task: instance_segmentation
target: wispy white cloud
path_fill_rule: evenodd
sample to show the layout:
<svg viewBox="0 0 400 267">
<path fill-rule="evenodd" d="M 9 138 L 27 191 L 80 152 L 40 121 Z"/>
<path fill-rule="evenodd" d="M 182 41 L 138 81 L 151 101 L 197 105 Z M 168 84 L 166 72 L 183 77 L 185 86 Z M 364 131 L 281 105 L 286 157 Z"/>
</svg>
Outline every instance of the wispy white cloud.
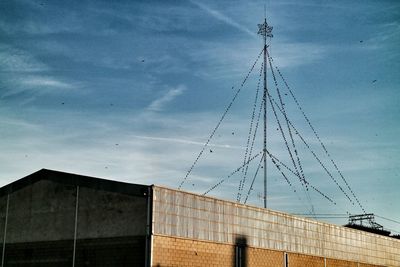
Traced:
<svg viewBox="0 0 400 267">
<path fill-rule="evenodd" d="M 214 42 L 202 43 L 202 48 L 190 54 L 192 60 L 202 65 L 201 69 L 194 73 L 202 78 L 213 79 L 229 79 L 232 83 L 238 81 L 233 79 L 240 79 L 248 72 L 257 56 L 261 52 L 262 48 L 261 43 L 250 42 L 247 40 L 239 40 L 228 47 L 224 44 Z M 275 63 L 280 69 L 287 68 L 295 68 L 300 66 L 307 65 L 323 60 L 334 48 L 312 43 L 293 43 L 276 40 L 277 42 L 273 41 L 270 47 L 269 52 L 273 58 Z"/>
<path fill-rule="evenodd" d="M 3 116 L 1 117 L 0 118 L 0 124 L 6 126 L 6 128 L 12 128 L 14 127 L 20 129 L 24 129 L 28 131 L 35 131 L 39 130 L 39 127 L 37 125 L 27 121 L 20 119 L 12 118 Z"/>
<path fill-rule="evenodd" d="M 198 1 L 192 0 L 190 0 L 190 2 L 206 12 L 216 19 L 225 23 L 249 35 L 250 36 L 255 38 L 257 36 L 255 32 L 251 31 L 247 28 L 245 26 L 241 25 L 231 18 L 228 17 L 220 12 L 220 11 L 213 9 L 206 5 Z"/>
<path fill-rule="evenodd" d="M 280 68 L 295 67 L 312 63 L 323 59 L 329 51 L 329 47 L 317 44 L 311 43 L 278 43 L 274 44 L 270 51 L 271 56 L 275 59 L 276 63 L 278 63 Z"/>
<path fill-rule="evenodd" d="M 32 86 L 36 87 L 38 86 L 43 87 L 62 88 L 73 88 L 73 86 L 72 85 L 62 81 L 56 79 L 51 77 L 36 76 L 32 76 L 26 78 L 21 81 L 21 83 L 28 86 Z"/>
<path fill-rule="evenodd" d="M 177 97 L 183 93 L 186 89 L 186 87 L 182 85 L 181 85 L 176 88 L 171 89 L 159 98 L 155 100 L 148 106 L 147 110 L 152 111 L 160 111 L 164 109 L 167 104 L 171 102 Z"/>
<path fill-rule="evenodd" d="M 76 83 L 69 83 L 50 76 L 32 75 L 15 75 L 15 74 L 8 77 L 4 77 L 3 80 L 4 83 L 8 84 L 8 88 L 0 94 L 0 98 L 5 98 L 17 95 L 26 92 L 32 92 L 38 95 L 48 93 L 52 93 L 56 92 L 60 90 L 66 90 L 75 89 L 79 87 Z M 31 97 L 29 100 L 22 100 L 25 104 L 35 99 Z"/>
<path fill-rule="evenodd" d="M 78 85 L 67 82 L 46 73 L 51 73 L 51 68 L 36 58 L 35 56 L 28 52 L 8 45 L 0 45 L 0 67 L 1 83 L 6 85 L 0 95 L 1 98 L 12 96 L 28 91 L 33 91 L 37 93 L 45 93 L 52 89 L 72 89 L 77 87 Z M 43 75 L 44 71 L 47 75 Z"/>
<path fill-rule="evenodd" d="M 63 32 L 78 32 L 84 30 L 76 23 L 73 24 L 77 26 L 70 26 L 73 19 L 78 20 L 78 18 L 69 17 L 66 19 L 63 15 L 63 22 L 58 24 L 50 23 L 42 23 L 35 21 L 30 20 L 24 21 L 20 21 L 12 23 L 5 23 L 4 21 L 0 21 L 0 29 L 9 34 L 15 34 L 16 32 L 21 33 L 33 35 L 37 35 L 52 34 Z M 68 26 L 68 22 L 70 23 Z"/>
<path fill-rule="evenodd" d="M 132 137 L 141 139 L 157 141 L 166 142 L 171 142 L 184 144 L 188 144 L 200 146 L 204 146 L 204 142 L 201 142 L 184 139 L 174 138 L 160 137 L 148 136 L 144 136 L 134 135 L 130 137 Z M 239 149 L 243 151 L 244 147 L 229 145 L 230 144 L 213 144 L 211 143 L 207 145 L 210 147 L 226 148 L 231 149 Z"/>
<path fill-rule="evenodd" d="M 396 21 L 390 22 L 378 25 L 378 29 L 379 29 L 378 33 L 369 39 L 365 41 L 364 49 L 373 50 L 380 50 L 387 55 L 389 53 L 390 58 L 394 58 L 394 57 L 399 55 L 399 49 L 397 49 L 397 45 L 400 39 L 400 22 Z M 395 49 L 390 49 L 391 46 L 396 48 Z"/>
<path fill-rule="evenodd" d="M 39 61 L 33 56 L 25 51 L 6 45 L 0 45 L 0 70 L 7 72 L 33 72 L 44 71 L 49 70 L 47 66 Z"/>
</svg>

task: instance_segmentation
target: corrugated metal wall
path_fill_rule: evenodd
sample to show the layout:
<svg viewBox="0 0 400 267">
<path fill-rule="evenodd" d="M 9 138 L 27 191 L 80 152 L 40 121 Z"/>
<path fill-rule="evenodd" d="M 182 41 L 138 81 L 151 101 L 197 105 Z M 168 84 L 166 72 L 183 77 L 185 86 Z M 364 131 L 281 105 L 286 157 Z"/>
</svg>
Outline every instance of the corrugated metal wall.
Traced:
<svg viewBox="0 0 400 267">
<path fill-rule="evenodd" d="M 247 237 L 247 242 L 249 246 L 300 253 L 330 258 L 340 259 L 386 266 L 400 266 L 400 240 L 351 229 L 292 216 L 284 213 L 258 208 L 175 190 L 155 186 L 153 197 L 153 233 L 156 234 L 234 244 L 236 236 L 243 235 Z"/>
</svg>

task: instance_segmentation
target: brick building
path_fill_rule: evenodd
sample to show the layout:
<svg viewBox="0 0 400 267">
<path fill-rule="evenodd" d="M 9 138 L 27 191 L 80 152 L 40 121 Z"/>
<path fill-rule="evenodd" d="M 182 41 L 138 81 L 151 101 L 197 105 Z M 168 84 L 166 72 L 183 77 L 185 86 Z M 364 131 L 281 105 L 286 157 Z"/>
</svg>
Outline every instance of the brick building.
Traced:
<svg viewBox="0 0 400 267">
<path fill-rule="evenodd" d="M 240 204 L 162 187 L 131 184 L 48 170 L 42 170 L 0 188 L 0 240 L 2 247 L 2 266 L 198 266 L 291 266 L 333 266 L 400 266 L 400 240 L 330 224 L 293 216 L 289 214 Z"/>
</svg>

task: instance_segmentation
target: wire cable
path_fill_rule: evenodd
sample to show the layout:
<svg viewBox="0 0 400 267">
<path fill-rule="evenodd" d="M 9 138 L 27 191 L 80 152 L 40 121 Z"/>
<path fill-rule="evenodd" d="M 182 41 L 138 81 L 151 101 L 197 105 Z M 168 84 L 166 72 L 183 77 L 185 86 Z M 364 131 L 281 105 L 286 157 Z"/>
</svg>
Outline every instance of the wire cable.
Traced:
<svg viewBox="0 0 400 267">
<path fill-rule="evenodd" d="M 240 86 L 237 90 L 234 96 L 226 108 L 222 116 L 213 130 L 211 134 L 199 153 L 195 160 L 187 172 L 185 176 L 182 180 L 177 189 L 181 189 L 183 185 L 186 181 L 188 177 L 201 157 L 209 143 L 215 134 L 225 117 L 228 112 L 239 94 L 245 83 L 249 77 L 255 66 L 263 53 L 263 49 L 259 54 L 257 58 L 242 82 Z"/>
<path fill-rule="evenodd" d="M 400 224 L 400 221 L 398 221 L 391 219 L 387 218 L 374 214 L 375 216 L 385 220 L 399 224 Z"/>
<path fill-rule="evenodd" d="M 296 135 L 299 136 L 300 139 L 303 143 L 309 150 L 314 157 L 321 166 L 331 179 L 338 187 L 340 190 L 346 197 L 350 202 L 353 206 L 354 204 L 354 203 L 350 197 L 342 187 L 343 186 L 340 186 L 338 182 L 316 154 L 312 149 L 309 144 L 308 144 L 300 133 L 295 127 L 292 122 L 288 119 L 288 122 L 295 132 Z M 280 108 L 278 103 L 271 97 L 273 96 L 268 96 L 272 98 L 272 102 L 273 102 L 280 112 L 283 112 Z"/>
<path fill-rule="evenodd" d="M 238 172 L 244 167 L 256 158 L 263 153 L 262 151 L 252 157 L 244 164 L 239 167 L 232 172 L 225 178 L 221 179 L 218 183 L 214 185 L 202 194 L 203 196 L 207 194 L 213 190 L 227 180 L 232 176 Z"/>
<path fill-rule="evenodd" d="M 249 196 L 253 189 L 253 187 L 254 183 L 259 171 L 262 164 L 263 158 L 264 160 L 264 154 L 261 158 L 255 173 L 254 175 L 251 183 L 247 194 L 243 204 L 246 204 Z"/>
<path fill-rule="evenodd" d="M 314 207 L 312 203 L 311 198 L 308 193 L 308 192 L 305 179 L 302 179 L 302 178 L 298 169 L 291 150 L 289 145 L 285 134 L 283 128 L 281 124 L 275 108 L 274 103 L 276 104 L 278 109 L 283 113 L 285 112 L 278 105 L 271 95 L 267 89 L 267 97 L 269 101 L 276 121 L 278 125 L 278 128 L 284 141 L 285 145 L 290 157 L 292 163 L 294 167 L 297 174 L 296 177 L 298 177 L 308 201 L 310 205 L 312 210 L 314 210 Z M 288 121 L 287 117 L 286 120 Z"/>
<path fill-rule="evenodd" d="M 250 152 L 249 150 L 250 142 L 252 134 L 255 115 L 256 110 L 257 106 L 259 92 L 262 73 L 264 66 L 263 62 L 262 61 L 258 80 L 255 98 L 254 100 L 252 112 L 250 124 L 249 131 L 247 139 L 246 148 L 245 154 L 243 162 L 246 162 L 247 158 L 247 157 L 251 157 L 254 144 L 254 139 L 253 137 L 253 142 L 251 144 Z M 245 183 L 249 165 L 246 165 L 246 168 L 242 169 L 243 177 L 240 181 L 237 196 L 237 202 L 240 202 L 242 193 Z M 258 129 L 255 129 L 255 134 L 257 130 Z M 258 120 L 257 122 L 257 127 L 258 125 Z"/>
<path fill-rule="evenodd" d="M 281 110 L 285 119 L 289 135 L 294 151 L 294 153 L 296 157 L 298 166 L 300 170 L 300 173 L 302 177 L 304 183 L 305 178 L 303 170 L 298 153 L 294 140 L 290 126 L 289 126 L 287 114 L 285 109 L 285 105 L 283 102 L 276 77 L 273 68 L 271 61 L 271 57 L 267 51 L 268 60 L 273 78 L 277 93 L 280 102 L 281 108 Z"/>
<path fill-rule="evenodd" d="M 328 157 L 341 178 L 344 182 L 359 206 L 364 213 L 365 215 L 366 211 L 361 203 L 350 186 L 335 162 L 328 151 L 325 145 L 322 141 L 317 132 L 311 123 L 311 122 L 308 117 L 305 113 L 290 87 L 289 86 L 286 80 L 277 66 L 275 66 L 276 69 L 281 78 L 300 111 L 319 142 L 324 151 Z M 273 63 L 273 58 L 271 58 L 271 59 Z"/>
<path fill-rule="evenodd" d="M 267 153 L 270 157 L 272 159 L 276 162 L 278 163 L 284 167 L 293 174 L 297 176 L 298 174 L 294 171 L 291 169 L 285 164 L 276 157 L 272 155 L 268 150 Z M 332 203 L 332 204 L 337 205 L 337 204 L 333 199 L 329 197 L 314 186 L 312 185 L 307 181 L 306 182 L 311 188 L 321 195 L 326 199 Z M 276 164 L 279 169 L 280 169 L 279 165 Z M 345 213 L 349 214 L 351 213 L 347 212 Z M 285 179 L 287 179 L 286 177 Z"/>
</svg>

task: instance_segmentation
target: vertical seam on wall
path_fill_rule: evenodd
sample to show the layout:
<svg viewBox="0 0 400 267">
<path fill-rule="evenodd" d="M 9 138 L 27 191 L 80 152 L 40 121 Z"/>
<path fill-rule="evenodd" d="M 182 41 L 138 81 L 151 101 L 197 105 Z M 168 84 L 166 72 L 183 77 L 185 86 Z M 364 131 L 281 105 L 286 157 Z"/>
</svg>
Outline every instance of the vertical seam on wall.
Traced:
<svg viewBox="0 0 400 267">
<path fill-rule="evenodd" d="M 77 233 L 78 217 L 79 199 L 79 186 L 77 186 L 76 189 L 76 195 L 75 212 L 74 230 L 74 237 L 73 248 L 73 252 L 72 267 L 76 266 L 75 265 L 76 251 L 76 245 Z"/>
<path fill-rule="evenodd" d="M 2 257 L 1 266 L 4 266 L 5 254 L 6 239 L 7 233 L 8 216 L 9 204 L 9 194 L 7 194 L 6 212 L 5 217 L 4 233 L 3 240 Z"/>
<path fill-rule="evenodd" d="M 289 265 L 289 255 L 290 254 L 286 253 L 286 260 L 287 264 L 286 262 L 286 267 L 290 266 Z"/>
<path fill-rule="evenodd" d="M 149 243 L 150 241 L 149 250 L 150 248 L 149 257 L 149 267 L 153 266 L 153 246 L 154 242 L 153 235 L 153 213 L 154 197 L 154 193 L 153 186 L 149 186 L 151 187 L 148 187 L 148 207 L 149 211 L 148 212 L 148 216 L 147 221 L 148 219 Z M 147 238 L 146 236 L 146 240 L 147 242 Z"/>
<path fill-rule="evenodd" d="M 288 267 L 288 256 L 287 252 L 284 252 L 283 255 L 283 267 Z"/>
</svg>

